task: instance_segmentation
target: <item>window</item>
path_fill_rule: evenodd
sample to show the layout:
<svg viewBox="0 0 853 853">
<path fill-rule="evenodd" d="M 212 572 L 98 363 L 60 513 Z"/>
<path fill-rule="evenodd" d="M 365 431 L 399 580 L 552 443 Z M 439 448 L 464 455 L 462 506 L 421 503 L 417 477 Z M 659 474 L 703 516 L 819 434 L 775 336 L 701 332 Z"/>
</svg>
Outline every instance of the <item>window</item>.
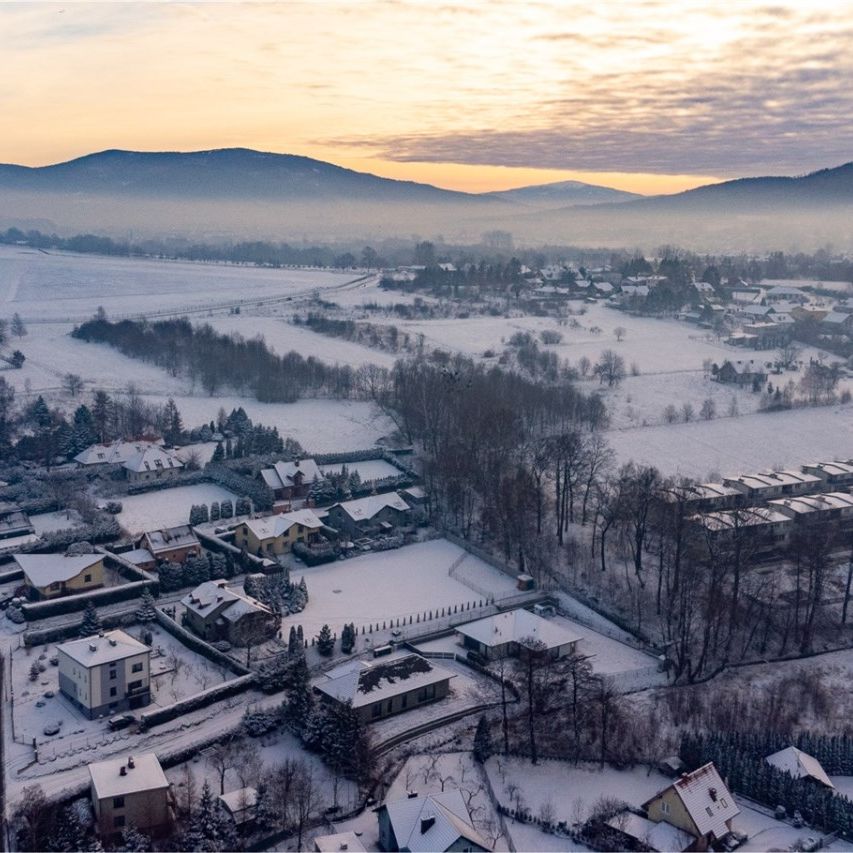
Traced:
<svg viewBox="0 0 853 853">
<path fill-rule="evenodd" d="M 137 662 L 132 665 L 132 672 L 134 673 L 143 671 L 143 663 L 141 662 Z"/>
<path fill-rule="evenodd" d="M 110 697 L 115 697 L 117 694 L 117 688 L 115 687 L 111 687 L 110 690 Z"/>
<path fill-rule="evenodd" d="M 123 808 L 125 804 L 125 800 L 124 796 L 118 796 L 113 798 L 113 808 Z"/>
<path fill-rule="evenodd" d="M 114 817 L 113 822 L 115 828 L 121 828 L 125 826 L 125 816 L 121 815 Z"/>
<path fill-rule="evenodd" d="M 713 817 L 713 811 L 711 807 L 706 807 L 706 811 L 709 817 Z"/>
<path fill-rule="evenodd" d="M 720 800 L 721 805 L 725 808 L 727 808 L 727 802 L 725 798 L 721 797 Z"/>
<path fill-rule="evenodd" d="M 670 808 L 669 803 L 665 801 L 661 801 L 661 810 L 662 814 L 667 815 L 670 813 Z"/>
<path fill-rule="evenodd" d="M 53 590 L 57 590 L 61 587 L 60 586 L 59 582 L 54 582 L 50 584 L 50 589 Z"/>
<path fill-rule="evenodd" d="M 142 684 L 142 680 L 136 680 L 128 684 L 128 691 L 132 691 L 141 688 Z"/>
<path fill-rule="evenodd" d="M 112 669 L 109 673 L 109 679 L 114 681 L 117 677 L 117 671 Z"/>
<path fill-rule="evenodd" d="M 85 574 L 84 577 L 84 582 L 89 584 L 92 580 L 92 575 L 90 574 Z"/>
<path fill-rule="evenodd" d="M 393 699 L 389 699 L 387 703 L 387 712 L 390 713 L 393 711 Z"/>
<path fill-rule="evenodd" d="M 375 703 L 372 707 L 372 717 L 379 717 L 381 714 L 381 702 L 379 703 Z"/>
</svg>

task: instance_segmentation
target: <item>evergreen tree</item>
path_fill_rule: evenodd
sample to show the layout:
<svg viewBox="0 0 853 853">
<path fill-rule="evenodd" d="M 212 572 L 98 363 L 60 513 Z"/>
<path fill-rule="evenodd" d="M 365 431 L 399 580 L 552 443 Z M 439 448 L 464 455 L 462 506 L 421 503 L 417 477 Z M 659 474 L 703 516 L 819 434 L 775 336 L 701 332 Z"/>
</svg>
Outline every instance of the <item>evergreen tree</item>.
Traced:
<svg viewBox="0 0 853 853">
<path fill-rule="evenodd" d="M 359 782 L 368 778 L 372 767 L 372 755 L 366 727 L 356 710 L 352 706 L 350 700 L 328 706 L 327 720 L 325 726 L 325 736 L 320 747 L 324 758 L 335 771 L 349 778 Z"/>
<path fill-rule="evenodd" d="M 240 497 L 236 499 L 235 510 L 235 515 L 238 516 L 248 515 L 251 511 L 251 504 L 248 498 L 244 497 Z"/>
<path fill-rule="evenodd" d="M 111 400 L 108 394 L 102 390 L 97 390 L 94 395 L 94 399 L 92 409 L 93 422 L 98 442 L 103 443 L 110 439 L 109 425 L 110 421 Z"/>
<path fill-rule="evenodd" d="M 13 314 L 11 325 L 11 330 L 12 334 L 18 337 L 26 336 L 27 332 L 24 322 L 17 312 Z"/>
<path fill-rule="evenodd" d="M 220 849 L 219 821 L 216 814 L 216 808 L 209 781 L 206 778 L 202 789 L 197 811 L 193 821 L 204 843 L 203 849 L 213 851 Z"/>
<path fill-rule="evenodd" d="M 258 782 L 256 790 L 257 792 L 255 804 L 255 821 L 258 828 L 262 830 L 271 828 L 274 824 L 275 820 L 275 812 L 267 784 L 262 780 Z"/>
<path fill-rule="evenodd" d="M 36 681 L 40 678 L 41 670 L 38 661 L 33 661 L 29 671 L 29 679 L 32 683 Z"/>
<path fill-rule="evenodd" d="M 303 650 L 305 649 L 305 643 L 303 631 L 301 624 L 297 626 L 297 639 L 300 649 Z"/>
<path fill-rule="evenodd" d="M 151 622 L 156 620 L 156 612 L 154 599 L 149 588 L 145 587 L 141 599 L 140 606 L 136 613 L 137 620 L 143 623 Z"/>
<path fill-rule="evenodd" d="M 320 654 L 327 657 L 331 656 L 334 650 L 334 639 L 330 628 L 328 624 L 324 624 L 321 629 L 317 638 L 317 647 Z"/>
<path fill-rule="evenodd" d="M 85 638 L 97 635 L 102 629 L 101 621 L 99 617 L 96 608 L 90 600 L 85 607 L 83 620 L 80 627 L 80 636 Z"/>
<path fill-rule="evenodd" d="M 485 715 L 481 715 L 478 721 L 474 739 L 473 750 L 474 757 L 478 762 L 483 763 L 489 758 L 493 751 L 490 726 Z"/>
<path fill-rule="evenodd" d="M 132 825 L 127 825 L 122 832 L 120 849 L 129 853 L 147 853 L 152 850 L 151 839 Z"/>
<path fill-rule="evenodd" d="M 75 411 L 73 419 L 73 437 L 72 441 L 73 447 L 73 456 L 99 441 L 94 419 L 92 413 L 86 405 L 81 405 Z"/>
<path fill-rule="evenodd" d="M 297 653 L 301 654 L 304 651 L 298 643 L 296 630 L 295 626 L 291 625 L 289 633 L 288 644 L 288 655 L 293 658 Z"/>
<path fill-rule="evenodd" d="M 163 415 L 164 425 L 164 438 L 170 444 L 177 444 L 182 440 L 184 431 L 181 416 L 173 398 L 170 397 L 165 405 Z"/>
<path fill-rule="evenodd" d="M 298 735 L 302 736 L 313 705 L 313 699 L 310 682 L 310 674 L 303 650 L 303 652 L 295 657 L 290 672 L 290 687 L 286 704 L 286 715 L 289 727 Z"/>
<path fill-rule="evenodd" d="M 220 502 L 220 516 L 223 520 L 232 518 L 234 513 L 232 500 L 227 499 Z"/>
<path fill-rule="evenodd" d="M 160 587 L 163 592 L 170 592 L 178 590 L 184 586 L 183 569 L 182 565 L 169 561 L 161 563 L 158 567 L 158 574 L 160 582 Z"/>
<path fill-rule="evenodd" d="M 211 522 L 220 520 L 220 506 L 217 501 L 213 501 L 210 505 L 209 515 L 209 519 Z"/>
<path fill-rule="evenodd" d="M 223 461 L 225 457 L 225 455 L 222 442 L 218 442 L 216 447 L 213 453 L 211 458 L 211 462 L 216 463 Z"/>
</svg>

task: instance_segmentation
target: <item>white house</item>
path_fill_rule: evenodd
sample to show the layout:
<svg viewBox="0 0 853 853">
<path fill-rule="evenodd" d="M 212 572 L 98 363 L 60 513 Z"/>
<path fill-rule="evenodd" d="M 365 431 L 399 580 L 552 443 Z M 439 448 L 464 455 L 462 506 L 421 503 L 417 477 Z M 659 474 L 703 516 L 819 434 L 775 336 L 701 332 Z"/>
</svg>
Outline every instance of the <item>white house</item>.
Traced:
<svg viewBox="0 0 853 853">
<path fill-rule="evenodd" d="M 522 647 L 532 644 L 542 645 L 553 658 L 560 658 L 572 653 L 581 635 L 558 624 L 524 609 L 517 609 L 491 616 L 457 627 L 456 632 L 465 648 L 477 652 L 486 658 L 493 659 L 517 655 Z"/>
<path fill-rule="evenodd" d="M 62 693 L 90 719 L 144 706 L 150 703 L 150 648 L 121 630 L 113 630 L 100 635 L 69 641 L 58 646 L 59 686 Z"/>
<path fill-rule="evenodd" d="M 143 482 L 173 478 L 179 475 L 185 464 L 174 453 L 156 445 L 150 445 L 128 459 L 121 465 L 127 474 L 128 480 L 132 482 Z"/>
<path fill-rule="evenodd" d="M 811 779 L 824 786 L 834 789 L 834 785 L 818 760 L 795 747 L 791 746 L 765 757 L 765 761 L 769 764 L 797 779 Z"/>
</svg>

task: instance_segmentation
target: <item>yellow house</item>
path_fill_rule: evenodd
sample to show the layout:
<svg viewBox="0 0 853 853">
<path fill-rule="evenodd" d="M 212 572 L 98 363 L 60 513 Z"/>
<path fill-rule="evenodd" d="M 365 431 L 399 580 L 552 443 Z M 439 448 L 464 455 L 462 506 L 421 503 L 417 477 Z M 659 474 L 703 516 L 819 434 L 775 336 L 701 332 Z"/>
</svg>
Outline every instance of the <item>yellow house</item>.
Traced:
<svg viewBox="0 0 853 853">
<path fill-rule="evenodd" d="M 26 584 L 32 596 L 41 599 L 50 599 L 94 589 L 104 585 L 104 572 L 103 555 L 95 553 L 69 556 L 61 554 L 18 554 L 13 558 L 24 573 Z"/>
<path fill-rule="evenodd" d="M 239 524 L 235 530 L 235 544 L 252 554 L 263 556 L 279 555 L 290 551 L 295 542 L 307 543 L 316 539 L 323 524 L 314 512 L 308 508 L 288 513 L 248 520 Z"/>
</svg>

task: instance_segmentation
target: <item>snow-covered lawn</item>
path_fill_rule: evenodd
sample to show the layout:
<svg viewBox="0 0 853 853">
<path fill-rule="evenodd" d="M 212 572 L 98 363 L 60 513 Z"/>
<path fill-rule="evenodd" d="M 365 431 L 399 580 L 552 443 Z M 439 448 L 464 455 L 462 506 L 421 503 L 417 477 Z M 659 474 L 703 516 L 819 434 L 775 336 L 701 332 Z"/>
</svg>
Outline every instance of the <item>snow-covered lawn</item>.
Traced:
<svg viewBox="0 0 853 853">
<path fill-rule="evenodd" d="M 292 403 L 263 403 L 255 400 L 231 396 L 216 397 L 175 395 L 174 399 L 182 415 L 185 425 L 193 427 L 216 419 L 220 407 L 228 413 L 234 408 L 242 406 L 252 421 L 271 427 L 276 426 L 282 436 L 296 439 L 308 453 L 330 453 L 369 449 L 374 446 L 380 438 L 393 432 L 395 428 L 391 420 L 382 414 L 374 404 L 366 401 L 358 401 L 323 399 L 305 399 Z M 163 405 L 166 401 L 166 396 L 145 396 L 146 402 Z"/>
<path fill-rule="evenodd" d="M 711 473 L 725 476 L 757 471 L 777 466 L 789 468 L 813 461 L 853 457 L 853 405 L 847 405 L 748 415 L 682 424 L 609 431 L 608 439 L 620 462 L 634 461 L 656 466 L 668 474 L 680 474 L 705 480 Z"/>
<path fill-rule="evenodd" d="M 71 509 L 61 511 L 36 514 L 29 517 L 35 531 L 39 535 L 56 531 L 75 527 L 83 523 L 78 511 Z"/>
<path fill-rule="evenodd" d="M 339 635 L 343 624 L 353 622 L 359 631 L 362 627 L 469 602 L 481 600 L 484 596 L 459 580 L 449 576 L 449 570 L 464 551 L 446 540 L 439 539 L 378 553 L 374 553 L 294 572 L 294 577 L 305 575 L 310 600 L 304 612 L 283 619 L 283 635 L 287 635 L 290 625 L 302 625 L 306 638 L 315 636 L 326 623 Z M 469 553 L 463 563 L 466 579 L 491 590 L 497 598 L 516 592 L 514 580 Z M 359 633 L 357 650 L 370 646 Z"/>
<path fill-rule="evenodd" d="M 350 474 L 357 472 L 362 482 L 400 476 L 402 471 L 383 459 L 370 460 L 320 466 L 322 473 L 340 473 L 344 464 Z"/>
<path fill-rule="evenodd" d="M 120 525 L 130 533 L 135 535 L 149 531 L 188 523 L 190 509 L 193 504 L 209 504 L 214 501 L 235 500 L 237 496 L 221 486 L 209 483 L 190 486 L 180 486 L 121 498 L 123 509 L 116 517 Z"/>
</svg>

